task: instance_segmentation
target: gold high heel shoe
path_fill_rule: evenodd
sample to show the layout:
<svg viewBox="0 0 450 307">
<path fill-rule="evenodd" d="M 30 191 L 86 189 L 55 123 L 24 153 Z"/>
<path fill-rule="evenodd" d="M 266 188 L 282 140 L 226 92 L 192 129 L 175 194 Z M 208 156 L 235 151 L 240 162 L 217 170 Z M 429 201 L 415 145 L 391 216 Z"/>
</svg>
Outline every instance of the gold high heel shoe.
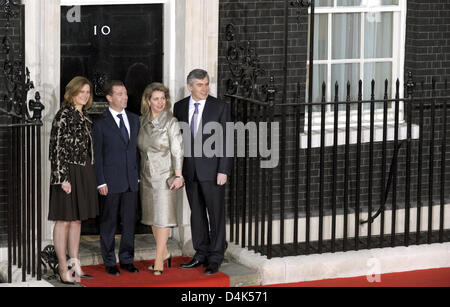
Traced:
<svg viewBox="0 0 450 307">
<path fill-rule="evenodd" d="M 164 258 L 163 261 L 163 266 L 165 262 L 168 261 L 168 268 L 171 268 L 172 259 L 172 255 L 170 252 L 169 255 Z M 153 271 L 153 274 L 158 276 L 163 274 L 163 271 L 161 270 L 155 270 L 154 268 L 154 264 L 148 268 Z"/>
</svg>

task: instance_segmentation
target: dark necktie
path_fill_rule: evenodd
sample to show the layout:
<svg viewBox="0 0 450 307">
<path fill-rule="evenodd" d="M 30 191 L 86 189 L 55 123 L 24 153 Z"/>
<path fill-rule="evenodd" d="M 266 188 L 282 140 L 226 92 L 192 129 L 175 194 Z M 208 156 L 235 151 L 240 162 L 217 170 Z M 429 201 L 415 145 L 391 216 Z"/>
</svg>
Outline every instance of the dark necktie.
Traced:
<svg viewBox="0 0 450 307">
<path fill-rule="evenodd" d="M 199 107 L 199 103 L 195 103 L 194 106 L 195 106 L 195 110 L 191 120 L 191 126 L 190 124 L 191 134 L 193 138 L 194 136 L 194 139 L 197 132 L 197 125 L 199 112 L 198 105 Z"/>
<path fill-rule="evenodd" d="M 120 124 L 119 127 L 122 135 L 125 141 L 125 143 L 128 143 L 129 141 L 129 136 L 128 131 L 125 125 L 122 114 L 119 114 L 117 115 L 120 120 Z"/>
</svg>

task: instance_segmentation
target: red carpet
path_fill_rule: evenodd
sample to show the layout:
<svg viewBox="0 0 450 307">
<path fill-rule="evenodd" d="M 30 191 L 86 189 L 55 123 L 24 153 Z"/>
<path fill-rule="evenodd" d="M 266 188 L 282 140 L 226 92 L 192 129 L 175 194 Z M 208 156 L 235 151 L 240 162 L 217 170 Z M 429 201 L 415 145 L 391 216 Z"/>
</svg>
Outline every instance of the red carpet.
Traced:
<svg viewBox="0 0 450 307">
<path fill-rule="evenodd" d="M 441 269 L 436 269 L 419 271 L 385 274 L 381 275 L 379 284 L 378 282 L 369 283 L 366 276 L 362 277 L 322 280 L 318 281 L 304 282 L 288 284 L 273 285 L 263 286 L 266 287 L 450 287 L 450 268 L 445 268 Z"/>
<path fill-rule="evenodd" d="M 94 279 L 85 279 L 81 280 L 81 284 L 86 287 L 230 287 L 230 282 L 229 277 L 221 272 L 211 275 L 206 275 L 203 273 L 206 268 L 200 267 L 193 269 L 183 269 L 179 268 L 180 263 L 190 262 L 191 258 L 183 257 L 177 257 L 172 259 L 172 267 L 167 269 L 167 262 L 166 262 L 163 275 L 159 276 L 154 276 L 152 271 L 147 270 L 155 261 L 141 261 L 133 263 L 140 271 L 137 275 L 118 269 L 122 272 L 120 276 L 113 276 L 106 273 L 104 265 L 87 266 L 83 267 L 84 274 L 92 275 Z"/>
</svg>

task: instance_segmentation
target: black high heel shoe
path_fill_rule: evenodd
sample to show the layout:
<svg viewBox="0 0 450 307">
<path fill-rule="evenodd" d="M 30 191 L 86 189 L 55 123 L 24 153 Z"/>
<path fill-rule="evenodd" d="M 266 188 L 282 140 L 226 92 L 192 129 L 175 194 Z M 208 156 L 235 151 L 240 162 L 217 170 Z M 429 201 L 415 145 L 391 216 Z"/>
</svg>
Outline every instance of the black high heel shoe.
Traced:
<svg viewBox="0 0 450 307">
<path fill-rule="evenodd" d="M 172 255 L 170 252 L 169 255 L 163 260 L 163 264 L 165 261 L 168 261 L 168 268 L 171 268 L 172 259 Z"/>
<path fill-rule="evenodd" d="M 62 284 L 69 285 L 74 285 L 76 284 L 75 281 L 64 281 L 62 278 L 60 273 L 58 273 L 59 279 Z"/>
<path fill-rule="evenodd" d="M 93 279 L 94 277 L 90 275 L 86 274 L 81 275 L 81 276 L 77 273 L 75 271 L 76 276 L 82 279 Z"/>
</svg>

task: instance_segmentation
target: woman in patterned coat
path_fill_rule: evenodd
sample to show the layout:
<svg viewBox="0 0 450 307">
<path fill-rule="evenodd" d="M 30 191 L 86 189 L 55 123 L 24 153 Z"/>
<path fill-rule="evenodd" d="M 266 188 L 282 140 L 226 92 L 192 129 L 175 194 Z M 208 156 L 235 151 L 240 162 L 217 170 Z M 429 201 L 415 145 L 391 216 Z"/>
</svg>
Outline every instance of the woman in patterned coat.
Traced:
<svg viewBox="0 0 450 307">
<path fill-rule="evenodd" d="M 56 253 L 58 257 L 60 279 L 62 283 L 74 283 L 72 275 L 68 270 L 68 265 L 66 259 L 66 251 L 67 247 L 71 259 L 69 264 L 77 277 L 90 278 L 82 272 L 79 261 L 79 246 L 81 230 L 81 221 L 94 218 L 99 214 L 97 187 L 94 167 L 92 134 L 91 130 L 92 122 L 86 111 L 92 106 L 92 83 L 84 77 L 76 77 L 67 84 L 62 106 L 54 118 L 52 125 L 50 141 L 49 156 L 51 163 L 50 202 L 48 219 L 56 222 L 54 227 L 53 238 Z"/>
</svg>

